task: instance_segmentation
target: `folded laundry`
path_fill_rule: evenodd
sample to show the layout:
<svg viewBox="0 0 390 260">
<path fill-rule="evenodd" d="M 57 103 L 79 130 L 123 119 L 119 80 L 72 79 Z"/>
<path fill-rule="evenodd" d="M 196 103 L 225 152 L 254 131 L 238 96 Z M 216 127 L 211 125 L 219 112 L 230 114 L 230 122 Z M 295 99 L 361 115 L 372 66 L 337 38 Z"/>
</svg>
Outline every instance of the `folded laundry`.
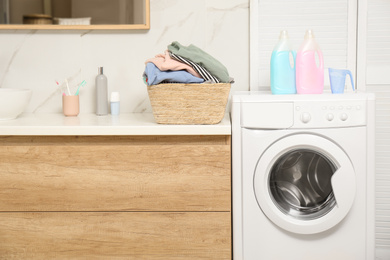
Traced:
<svg viewBox="0 0 390 260">
<path fill-rule="evenodd" d="M 219 79 L 220 82 L 226 83 L 230 81 L 229 74 L 225 66 L 213 57 L 201 49 L 192 44 L 188 46 L 182 46 L 179 42 L 175 41 L 168 45 L 168 50 L 172 53 L 186 59 L 190 60 L 195 63 L 199 65 L 207 70 L 214 76 Z"/>
<path fill-rule="evenodd" d="M 203 83 L 205 79 L 197 77 L 196 77 L 184 70 L 176 71 L 161 71 L 154 63 L 150 62 L 146 64 L 144 75 L 145 80 L 149 86 L 154 85 L 165 82 L 174 83 Z"/>
<path fill-rule="evenodd" d="M 195 63 L 188 59 L 184 58 L 179 55 L 174 54 L 170 52 L 169 51 L 169 55 L 176 60 L 189 65 L 190 66 L 197 72 L 198 72 L 205 81 L 208 81 L 213 83 L 217 83 L 221 82 L 217 79 L 219 78 L 214 77 L 211 73 L 201 66 Z"/>
<path fill-rule="evenodd" d="M 150 62 L 157 66 L 160 71 L 175 71 L 184 70 L 190 73 L 194 76 L 197 77 L 202 78 L 202 77 L 198 72 L 194 70 L 194 68 L 186 63 L 180 62 L 179 60 L 171 58 L 167 49 L 164 54 L 159 54 L 154 57 L 147 60 L 146 60 L 145 64 L 149 63 Z"/>
</svg>

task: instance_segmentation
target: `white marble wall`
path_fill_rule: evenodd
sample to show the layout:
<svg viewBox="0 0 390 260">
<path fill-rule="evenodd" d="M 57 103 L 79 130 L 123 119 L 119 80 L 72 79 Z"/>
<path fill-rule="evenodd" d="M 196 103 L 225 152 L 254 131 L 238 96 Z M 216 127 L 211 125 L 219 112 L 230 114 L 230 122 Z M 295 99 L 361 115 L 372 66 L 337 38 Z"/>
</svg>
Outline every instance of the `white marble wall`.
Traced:
<svg viewBox="0 0 390 260">
<path fill-rule="evenodd" d="M 147 31 L 61 31 L 29 30 L 0 30 L 0 88 L 28 88 L 33 89 L 33 96 L 25 112 L 42 113 L 61 113 L 61 93 L 57 87 L 55 81 L 63 82 L 65 78 L 75 77 L 77 81 L 86 80 L 87 84 L 80 92 L 80 113 L 93 113 L 95 109 L 95 85 L 94 80 L 99 66 L 103 66 L 109 82 L 109 94 L 113 91 L 119 91 L 121 96 L 121 112 L 138 112 L 151 111 L 146 88 L 142 79 L 142 75 L 144 68 L 144 61 L 158 53 L 162 53 L 172 41 L 178 41 L 184 45 L 193 44 L 201 48 L 222 62 L 236 82 L 232 85 L 232 90 L 249 90 L 249 0 L 151 0 L 151 29 Z"/>
</svg>

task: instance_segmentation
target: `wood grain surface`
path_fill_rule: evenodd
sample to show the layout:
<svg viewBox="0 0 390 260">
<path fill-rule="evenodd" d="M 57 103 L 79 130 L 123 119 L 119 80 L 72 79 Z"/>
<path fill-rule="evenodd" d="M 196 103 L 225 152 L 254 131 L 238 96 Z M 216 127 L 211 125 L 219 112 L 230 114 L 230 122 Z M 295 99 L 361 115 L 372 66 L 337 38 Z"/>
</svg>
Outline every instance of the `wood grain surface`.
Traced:
<svg viewBox="0 0 390 260">
<path fill-rule="evenodd" d="M 231 241 L 230 236 L 230 213 L 215 212 L 161 213 L 146 212 L 114 213 L 72 212 L 46 212 L 42 213 L 0 213 L 0 259 L 230 259 L 231 255 L 230 248 Z"/>
<path fill-rule="evenodd" d="M 0 138 L 0 211 L 230 211 L 230 146 L 226 137 L 216 136 L 214 141 L 209 138 L 195 137 L 159 137 L 118 138 L 112 137 L 27 137 Z"/>
<path fill-rule="evenodd" d="M 34 136 L 0 136 L 0 259 L 231 259 L 231 153 L 230 136 Z"/>
</svg>

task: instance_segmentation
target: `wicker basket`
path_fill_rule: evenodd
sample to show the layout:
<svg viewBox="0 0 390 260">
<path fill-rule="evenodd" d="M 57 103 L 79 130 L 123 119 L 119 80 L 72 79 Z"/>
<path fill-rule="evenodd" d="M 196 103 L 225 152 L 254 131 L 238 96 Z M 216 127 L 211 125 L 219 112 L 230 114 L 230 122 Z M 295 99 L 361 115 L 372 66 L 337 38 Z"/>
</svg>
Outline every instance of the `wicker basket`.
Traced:
<svg viewBox="0 0 390 260">
<path fill-rule="evenodd" d="M 217 124 L 223 119 L 230 90 L 230 83 L 206 84 L 161 84 L 148 86 L 148 92 L 152 107 L 154 117 L 157 123 L 162 124 Z"/>
</svg>

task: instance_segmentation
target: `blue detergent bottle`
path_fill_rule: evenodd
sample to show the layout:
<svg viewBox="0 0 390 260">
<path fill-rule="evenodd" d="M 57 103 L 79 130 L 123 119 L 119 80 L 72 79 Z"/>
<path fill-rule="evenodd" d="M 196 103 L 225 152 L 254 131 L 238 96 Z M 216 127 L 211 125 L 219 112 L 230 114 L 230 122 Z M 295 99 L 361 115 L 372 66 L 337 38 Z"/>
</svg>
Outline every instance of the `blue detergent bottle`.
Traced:
<svg viewBox="0 0 390 260">
<path fill-rule="evenodd" d="M 296 94 L 296 85 L 295 80 L 296 74 L 295 69 L 296 51 L 292 51 L 292 46 L 289 39 L 288 32 L 284 30 L 280 32 L 279 40 L 272 53 L 271 60 L 270 65 L 271 63 L 270 72 L 271 90 L 272 94 Z"/>
</svg>

